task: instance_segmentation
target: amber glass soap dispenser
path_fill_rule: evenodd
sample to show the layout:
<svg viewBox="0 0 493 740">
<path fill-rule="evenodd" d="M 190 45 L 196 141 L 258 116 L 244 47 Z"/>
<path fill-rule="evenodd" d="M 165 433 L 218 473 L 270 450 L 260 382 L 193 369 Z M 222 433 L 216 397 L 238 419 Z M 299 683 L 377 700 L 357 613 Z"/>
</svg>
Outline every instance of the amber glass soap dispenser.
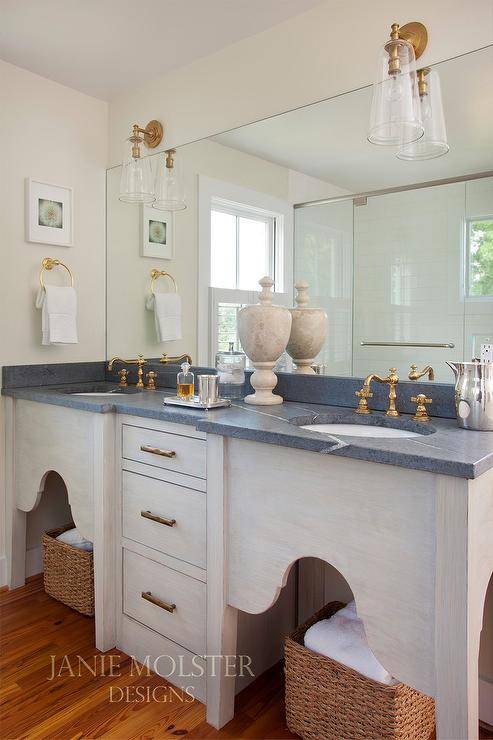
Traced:
<svg viewBox="0 0 493 740">
<path fill-rule="evenodd" d="M 187 400 L 193 400 L 194 396 L 194 375 L 190 370 L 190 363 L 184 362 L 181 366 L 181 370 L 177 375 L 177 396 L 182 399 Z"/>
</svg>

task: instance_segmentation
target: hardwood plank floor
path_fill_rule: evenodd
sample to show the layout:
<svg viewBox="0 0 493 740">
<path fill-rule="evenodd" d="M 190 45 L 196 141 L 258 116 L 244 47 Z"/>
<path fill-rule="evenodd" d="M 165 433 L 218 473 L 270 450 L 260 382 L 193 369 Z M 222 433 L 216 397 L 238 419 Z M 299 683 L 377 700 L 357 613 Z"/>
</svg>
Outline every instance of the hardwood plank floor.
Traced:
<svg viewBox="0 0 493 740">
<path fill-rule="evenodd" d="M 281 740 L 296 738 L 285 726 L 282 671 L 277 666 L 260 677 L 238 696 L 235 718 L 219 732 L 206 723 L 204 706 L 179 692 L 158 676 L 131 675 L 131 662 L 129 656 L 115 650 L 103 655 L 94 648 L 94 621 L 75 612 L 45 594 L 41 577 L 35 576 L 25 586 L 12 592 L 0 589 L 0 740 L 79 740 L 93 738 L 110 738 L 117 740 L 188 737 L 193 739 L 218 738 L 225 740 Z M 115 701 L 129 692 L 134 700 L 138 689 L 144 698 L 154 690 L 160 701 Z M 481 738 L 493 738 L 493 734 L 482 731 Z M 86 662 L 79 664 L 78 655 Z"/>
</svg>

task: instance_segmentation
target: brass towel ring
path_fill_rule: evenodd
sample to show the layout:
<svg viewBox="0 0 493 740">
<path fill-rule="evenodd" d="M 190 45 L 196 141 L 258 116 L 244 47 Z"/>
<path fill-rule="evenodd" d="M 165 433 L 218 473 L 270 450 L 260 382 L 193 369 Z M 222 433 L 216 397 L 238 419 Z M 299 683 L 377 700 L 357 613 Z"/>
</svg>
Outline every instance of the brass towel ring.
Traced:
<svg viewBox="0 0 493 740">
<path fill-rule="evenodd" d="M 150 290 L 151 294 L 154 294 L 154 284 L 155 280 L 161 277 L 168 277 L 173 283 L 174 287 L 174 291 L 177 292 L 178 290 L 177 283 L 174 277 L 169 273 L 165 271 L 161 271 L 157 269 L 152 269 L 150 275 L 151 275 L 150 286 Z"/>
<path fill-rule="evenodd" d="M 48 270 L 50 271 L 56 266 L 61 266 L 67 271 L 70 276 L 71 283 L 71 287 L 75 286 L 74 285 L 74 280 L 73 275 L 70 269 L 66 264 L 59 260 L 52 258 L 48 257 L 43 259 L 41 268 L 39 276 L 39 280 L 41 288 L 45 288 L 43 277 L 44 270 Z"/>
</svg>

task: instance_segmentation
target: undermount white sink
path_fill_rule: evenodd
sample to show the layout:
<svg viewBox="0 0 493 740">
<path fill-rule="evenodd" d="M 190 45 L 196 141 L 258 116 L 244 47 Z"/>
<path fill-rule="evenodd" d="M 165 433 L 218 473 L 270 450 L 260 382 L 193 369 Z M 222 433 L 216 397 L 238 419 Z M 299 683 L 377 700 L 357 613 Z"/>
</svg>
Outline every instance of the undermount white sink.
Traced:
<svg viewBox="0 0 493 740">
<path fill-rule="evenodd" d="M 107 392 L 80 392 L 70 393 L 70 395 L 77 396 L 89 396 L 93 397 L 110 396 L 118 395 L 120 394 L 113 392 L 109 391 Z"/>
<path fill-rule="evenodd" d="M 330 423 L 326 424 L 318 424 L 304 425 L 300 427 L 305 430 L 319 432 L 324 434 L 359 437 L 384 438 L 404 438 L 421 437 L 419 433 L 407 430 L 374 425 L 364 425 L 340 423 Z"/>
<path fill-rule="evenodd" d="M 117 386 L 109 387 L 102 384 L 95 384 L 85 388 L 79 385 L 79 389 L 75 388 L 62 391 L 72 396 L 103 397 L 119 395 L 127 395 L 139 393 L 140 389 L 134 386 L 125 387 Z"/>
</svg>

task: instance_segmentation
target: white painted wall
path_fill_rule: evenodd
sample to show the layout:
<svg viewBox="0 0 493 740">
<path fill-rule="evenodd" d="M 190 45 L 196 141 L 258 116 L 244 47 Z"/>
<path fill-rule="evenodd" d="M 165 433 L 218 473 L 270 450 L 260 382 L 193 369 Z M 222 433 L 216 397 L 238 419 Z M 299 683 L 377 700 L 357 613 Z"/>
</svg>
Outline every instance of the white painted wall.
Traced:
<svg viewBox="0 0 493 740">
<path fill-rule="evenodd" d="M 107 161 L 108 107 L 105 103 L 14 66 L 0 60 L 0 129 L 3 133 L 2 174 L 0 181 L 0 259 L 2 279 L 0 294 L 0 365 L 66 362 L 103 359 L 105 330 L 105 169 Z M 73 269 L 79 304 L 78 318 L 79 344 L 62 347 L 41 347 L 41 313 L 33 307 L 41 261 L 47 255 L 65 260 Z M 74 187 L 74 248 L 65 248 L 26 242 L 24 236 L 24 179 L 30 177 Z M 3 582 L 4 524 L 4 443 L 0 440 L 0 586 Z M 0 406 L 0 437 L 3 436 L 2 408 Z M 52 273 L 46 280 L 56 280 L 60 277 Z"/>
<path fill-rule="evenodd" d="M 113 165 L 122 160 L 122 144 L 135 120 L 142 125 L 154 117 L 165 122 L 166 128 L 162 149 L 198 139 L 371 83 L 375 71 L 378 46 L 384 42 L 391 24 L 395 19 L 402 24 L 415 20 L 425 22 L 429 32 L 429 45 L 421 59 L 424 66 L 488 45 L 493 42 L 493 4 L 488 0 L 475 0 L 473 13 L 467 0 L 417 0 L 394 7 L 385 0 L 375 0 L 370 5 L 364 0 L 325 0 L 311 10 L 259 34 L 236 43 L 215 54 L 156 79 L 150 79 L 139 88 L 114 100 L 110 106 L 110 159 Z"/>
<path fill-rule="evenodd" d="M 105 170 L 107 159 L 107 104 L 16 67 L 0 61 L 0 88 L 3 98 L 0 108 L 0 125 L 4 138 L 2 165 L 4 176 L 0 181 L 1 217 L 1 255 L 4 277 L 0 298 L 0 365 L 95 360 L 103 358 L 105 326 L 104 307 L 105 261 Z M 41 313 L 34 308 L 34 297 L 37 289 L 40 264 L 44 256 L 57 257 L 67 262 L 73 270 L 78 296 L 78 317 L 79 345 L 41 347 Z M 25 242 L 24 215 L 24 189 L 26 176 L 52 183 L 71 186 L 74 190 L 74 247 L 70 248 Z M 58 276 L 53 273 L 46 278 L 54 282 Z"/>
</svg>

